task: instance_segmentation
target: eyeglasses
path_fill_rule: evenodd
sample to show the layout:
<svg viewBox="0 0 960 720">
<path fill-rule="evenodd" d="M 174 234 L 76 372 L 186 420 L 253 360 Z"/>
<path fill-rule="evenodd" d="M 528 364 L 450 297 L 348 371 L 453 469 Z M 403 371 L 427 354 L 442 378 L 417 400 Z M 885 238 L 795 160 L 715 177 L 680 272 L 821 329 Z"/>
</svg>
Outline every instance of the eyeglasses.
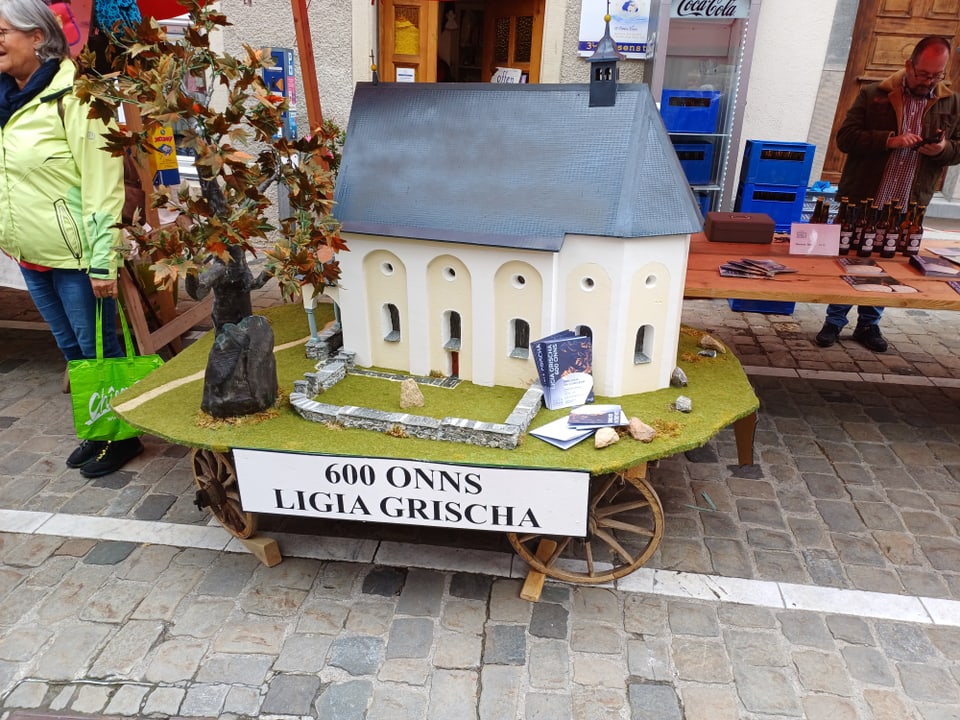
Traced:
<svg viewBox="0 0 960 720">
<path fill-rule="evenodd" d="M 913 73 L 917 79 L 925 81 L 937 81 L 942 80 L 945 76 L 945 72 L 940 72 L 935 74 L 927 73 L 929 72 L 918 71 L 914 69 Z"/>
<path fill-rule="evenodd" d="M 7 35 L 12 33 L 19 32 L 19 30 L 15 29 L 0 28 L 0 42 L 5 42 Z"/>
</svg>

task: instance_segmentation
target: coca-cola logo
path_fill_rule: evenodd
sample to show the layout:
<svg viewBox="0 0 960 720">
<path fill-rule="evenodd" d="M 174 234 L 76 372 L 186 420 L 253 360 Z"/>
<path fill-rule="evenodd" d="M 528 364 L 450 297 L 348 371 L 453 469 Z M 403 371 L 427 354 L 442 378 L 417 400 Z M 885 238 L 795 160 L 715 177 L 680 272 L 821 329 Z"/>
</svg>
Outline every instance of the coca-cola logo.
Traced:
<svg viewBox="0 0 960 720">
<path fill-rule="evenodd" d="M 733 18 L 746 17 L 748 13 L 749 3 L 741 0 L 675 0 L 673 10 L 674 17 L 683 18 Z"/>
</svg>

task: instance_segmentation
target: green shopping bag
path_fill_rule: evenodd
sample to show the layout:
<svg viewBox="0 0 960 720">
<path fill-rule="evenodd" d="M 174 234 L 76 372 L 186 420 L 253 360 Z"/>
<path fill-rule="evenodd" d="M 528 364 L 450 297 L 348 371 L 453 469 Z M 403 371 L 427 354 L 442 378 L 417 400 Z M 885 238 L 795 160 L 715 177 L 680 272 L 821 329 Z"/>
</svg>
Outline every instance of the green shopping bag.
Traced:
<svg viewBox="0 0 960 720">
<path fill-rule="evenodd" d="M 139 435 L 139 431 L 118 417 L 111 407 L 111 399 L 164 363 L 159 355 L 136 356 L 121 304 L 117 303 L 126 350 L 126 357 L 103 358 L 102 318 L 102 301 L 98 299 L 96 314 L 96 359 L 70 360 L 68 367 L 75 429 L 78 437 L 87 440 L 119 440 Z"/>
</svg>

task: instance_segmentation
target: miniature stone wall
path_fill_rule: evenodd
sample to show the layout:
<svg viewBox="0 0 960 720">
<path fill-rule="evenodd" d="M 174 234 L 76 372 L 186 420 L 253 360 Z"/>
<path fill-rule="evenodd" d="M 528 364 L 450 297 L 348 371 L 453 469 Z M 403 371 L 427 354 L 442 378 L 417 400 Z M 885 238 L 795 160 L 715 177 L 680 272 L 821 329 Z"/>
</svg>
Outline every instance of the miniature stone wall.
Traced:
<svg viewBox="0 0 960 720">
<path fill-rule="evenodd" d="M 344 378 L 353 364 L 349 353 L 339 353 L 319 366 L 316 372 L 306 373 L 303 381 L 296 381 L 289 398 L 291 404 L 302 417 L 313 422 L 328 423 L 403 436 L 463 443 L 509 450 L 518 447 L 520 435 L 524 433 L 540 408 L 543 392 L 538 386 L 528 389 L 504 423 L 493 423 L 461 418 L 446 417 L 441 420 L 407 413 L 397 413 L 353 406 L 340 406 L 319 402 L 312 399 Z"/>
</svg>

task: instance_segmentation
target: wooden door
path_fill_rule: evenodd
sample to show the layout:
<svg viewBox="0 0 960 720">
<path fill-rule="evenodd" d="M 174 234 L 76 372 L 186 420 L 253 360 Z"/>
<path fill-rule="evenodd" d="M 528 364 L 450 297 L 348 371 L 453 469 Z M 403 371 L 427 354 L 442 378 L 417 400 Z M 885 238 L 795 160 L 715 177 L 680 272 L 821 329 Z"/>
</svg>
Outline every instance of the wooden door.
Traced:
<svg viewBox="0 0 960 720">
<path fill-rule="evenodd" d="M 412 72 L 415 82 L 435 82 L 437 77 L 438 30 L 440 2 L 434 0 L 381 0 L 379 78 L 385 82 L 397 82 L 399 69 L 401 77 Z"/>
<path fill-rule="evenodd" d="M 850 52 L 823 167 L 822 178 L 837 183 L 846 157 L 836 149 L 834 138 L 847 112 L 863 85 L 882 80 L 903 67 L 916 43 L 926 35 L 941 35 L 949 39 L 955 48 L 960 37 L 960 0 L 860 0 L 852 38 Z M 960 54 L 954 51 L 947 69 L 948 79 L 952 80 L 954 89 L 960 89 Z"/>
<path fill-rule="evenodd" d="M 497 67 L 519 68 L 527 75 L 529 84 L 539 82 L 540 72 L 545 0 L 487 0 L 484 5 L 483 81 L 489 81 Z"/>
</svg>

